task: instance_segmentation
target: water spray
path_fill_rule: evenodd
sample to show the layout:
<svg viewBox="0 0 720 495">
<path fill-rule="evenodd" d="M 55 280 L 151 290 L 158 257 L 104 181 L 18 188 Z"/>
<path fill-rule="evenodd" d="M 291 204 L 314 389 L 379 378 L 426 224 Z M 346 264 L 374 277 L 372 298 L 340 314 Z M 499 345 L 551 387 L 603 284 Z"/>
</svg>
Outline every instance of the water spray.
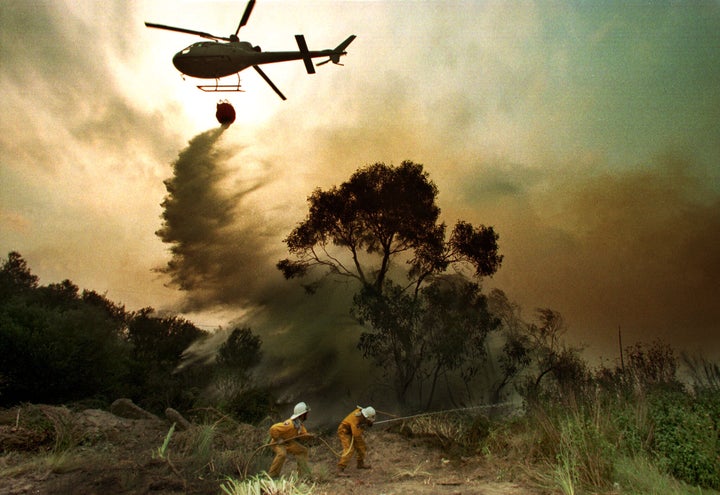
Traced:
<svg viewBox="0 0 720 495">
<path fill-rule="evenodd" d="M 377 412 L 387 416 L 395 416 L 390 419 L 373 422 L 374 425 L 383 424 L 399 421 L 403 421 L 420 417 L 436 415 L 456 412 L 479 409 L 487 409 L 506 406 L 517 405 L 517 402 L 507 402 L 474 406 L 430 412 L 422 413 L 406 416 L 398 416 L 393 414 L 377 411 Z"/>
</svg>

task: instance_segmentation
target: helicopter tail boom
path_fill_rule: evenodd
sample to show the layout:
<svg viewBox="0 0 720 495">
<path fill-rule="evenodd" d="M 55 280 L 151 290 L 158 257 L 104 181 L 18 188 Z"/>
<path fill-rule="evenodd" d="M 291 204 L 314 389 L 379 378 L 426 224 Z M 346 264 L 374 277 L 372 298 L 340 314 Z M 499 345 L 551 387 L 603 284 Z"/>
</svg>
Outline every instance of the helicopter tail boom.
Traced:
<svg viewBox="0 0 720 495">
<path fill-rule="evenodd" d="M 331 51 L 328 59 L 315 65 L 319 66 L 323 65 L 329 62 L 333 62 L 334 64 L 341 65 L 339 61 L 341 56 L 346 55 L 347 52 L 345 50 L 356 37 L 356 35 L 351 35 L 344 41 Z"/>
</svg>

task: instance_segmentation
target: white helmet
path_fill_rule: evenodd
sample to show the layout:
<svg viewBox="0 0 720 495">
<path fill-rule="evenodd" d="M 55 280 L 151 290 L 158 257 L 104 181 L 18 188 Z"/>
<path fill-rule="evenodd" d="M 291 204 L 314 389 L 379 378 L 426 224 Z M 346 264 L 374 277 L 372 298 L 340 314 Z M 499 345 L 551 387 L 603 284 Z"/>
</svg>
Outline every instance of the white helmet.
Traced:
<svg viewBox="0 0 720 495">
<path fill-rule="evenodd" d="M 292 421 L 293 420 L 306 413 L 310 411 L 310 409 L 306 404 L 305 402 L 299 402 L 299 403 L 295 405 L 293 414 L 291 417 Z"/>
<path fill-rule="evenodd" d="M 364 417 L 373 424 L 374 420 L 375 422 L 376 412 L 374 408 L 370 406 L 363 408 L 361 408 L 361 412 Z"/>
</svg>

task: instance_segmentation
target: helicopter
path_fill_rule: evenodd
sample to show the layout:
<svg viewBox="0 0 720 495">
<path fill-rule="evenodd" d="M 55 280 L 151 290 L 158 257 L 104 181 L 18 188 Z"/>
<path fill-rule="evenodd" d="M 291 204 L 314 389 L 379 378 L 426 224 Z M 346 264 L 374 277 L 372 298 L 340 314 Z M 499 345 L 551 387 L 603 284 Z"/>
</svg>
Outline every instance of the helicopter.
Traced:
<svg viewBox="0 0 720 495">
<path fill-rule="evenodd" d="M 241 28 L 246 25 L 254 7 L 256 0 L 249 0 L 235 33 L 225 37 L 199 31 L 153 23 L 145 22 L 146 27 L 167 30 L 199 36 L 211 40 L 193 43 L 174 55 L 172 60 L 173 64 L 182 74 L 198 79 L 215 79 L 215 84 L 206 84 L 196 85 L 200 89 L 207 92 L 234 91 L 242 91 L 240 83 L 240 72 L 249 67 L 253 67 L 283 101 L 287 99 L 259 66 L 264 64 L 298 60 L 302 60 L 309 75 L 316 72 L 312 58 L 327 57 L 327 60 L 317 63 L 318 66 L 331 62 L 340 66 L 340 57 L 347 54 L 346 49 L 356 36 L 352 35 L 333 49 L 310 51 L 302 34 L 294 35 L 299 51 L 275 51 L 263 52 L 261 48 L 246 41 L 239 41 L 238 34 Z M 219 78 L 237 74 L 237 84 L 219 84 Z"/>
</svg>

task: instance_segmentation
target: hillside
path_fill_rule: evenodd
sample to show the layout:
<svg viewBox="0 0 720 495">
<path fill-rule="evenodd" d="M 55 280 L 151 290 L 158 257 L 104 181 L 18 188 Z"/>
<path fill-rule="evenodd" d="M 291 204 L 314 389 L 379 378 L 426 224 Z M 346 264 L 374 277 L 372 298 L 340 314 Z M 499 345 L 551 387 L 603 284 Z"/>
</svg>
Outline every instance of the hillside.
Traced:
<svg viewBox="0 0 720 495">
<path fill-rule="evenodd" d="M 165 419 L 127 419 L 96 408 L 73 412 L 66 408 L 43 406 L 26 406 L 0 412 L 0 495 L 90 495 L 151 494 L 160 495 L 183 494 L 221 494 L 220 485 L 226 477 L 241 478 L 246 469 L 249 476 L 268 467 L 273 454 L 266 448 L 260 448 L 266 441 L 266 428 L 239 424 L 218 415 L 214 422 L 171 433 L 166 450 L 162 449 L 171 424 Z M 541 493 L 522 480 L 521 471 L 511 466 L 502 469 L 490 466 L 480 457 L 465 457 L 448 453 L 428 439 L 407 437 L 386 428 L 377 427 L 367 434 L 369 453 L 368 460 L 374 469 L 359 471 L 351 464 L 348 477 L 338 478 L 334 473 L 336 457 L 329 447 L 339 451 L 339 443 L 329 431 L 311 442 L 310 459 L 315 478 L 313 494 L 394 495 L 428 494 L 468 494 L 505 495 Z M 288 475 L 295 466 L 291 459 L 282 471 Z"/>
</svg>

